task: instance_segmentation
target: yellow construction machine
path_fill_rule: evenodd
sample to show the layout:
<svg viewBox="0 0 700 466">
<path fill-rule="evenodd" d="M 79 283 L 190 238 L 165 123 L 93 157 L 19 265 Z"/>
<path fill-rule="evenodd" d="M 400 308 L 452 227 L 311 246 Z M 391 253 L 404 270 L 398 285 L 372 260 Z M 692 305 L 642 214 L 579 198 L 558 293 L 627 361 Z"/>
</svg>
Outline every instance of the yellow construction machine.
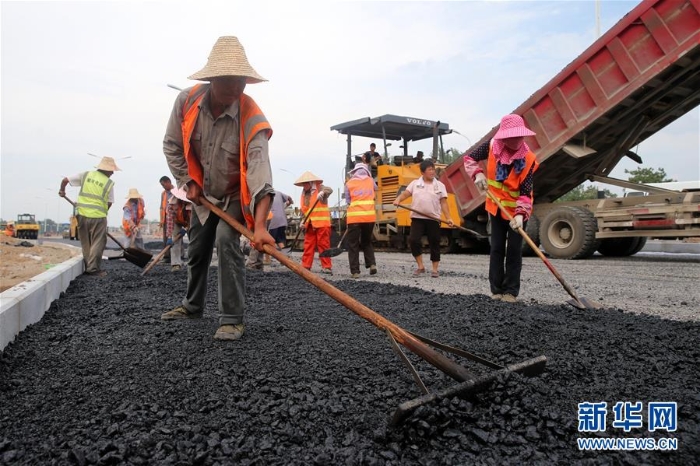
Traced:
<svg viewBox="0 0 700 466">
<path fill-rule="evenodd" d="M 19 214 L 12 230 L 12 236 L 16 238 L 29 239 L 37 239 L 39 234 L 40 228 L 39 224 L 36 222 L 34 214 Z"/>
</svg>

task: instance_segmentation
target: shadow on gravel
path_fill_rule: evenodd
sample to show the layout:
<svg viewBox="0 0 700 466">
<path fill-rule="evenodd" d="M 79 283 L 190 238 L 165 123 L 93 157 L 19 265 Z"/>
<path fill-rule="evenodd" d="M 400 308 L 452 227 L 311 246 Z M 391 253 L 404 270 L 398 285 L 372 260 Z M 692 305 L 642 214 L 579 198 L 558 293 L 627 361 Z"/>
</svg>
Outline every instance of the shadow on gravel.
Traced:
<svg viewBox="0 0 700 466">
<path fill-rule="evenodd" d="M 692 464 L 700 456 L 699 323 L 669 321 L 612 310 L 582 311 L 568 306 L 510 305 L 479 295 L 443 295 L 412 288 L 351 281 L 338 282 L 336 286 L 404 328 L 509 365 L 544 353 L 550 360 L 543 376 L 531 379 L 512 374 L 472 401 L 451 400 L 418 409 L 399 429 L 387 430 L 388 419 L 398 404 L 419 395 L 411 377 L 394 355 L 383 333 L 289 272 L 248 272 L 247 332 L 240 342 L 215 343 L 216 317 L 215 268 L 210 275 L 209 303 L 203 319 L 185 322 L 160 322 L 159 314 L 179 304 L 184 291 L 187 273 L 170 274 L 168 266 L 159 266 L 144 278 L 131 263 L 107 262 L 108 278 L 80 276 L 39 322 L 25 331 L 0 356 L 0 464 L 395 464 Z M 608 412 L 608 429 L 601 437 L 676 437 L 680 448 L 673 452 L 580 452 L 576 446 L 578 402 L 643 401 L 678 401 L 678 431 L 647 432 L 647 425 L 628 434 L 611 426 L 613 412 Z M 429 388 L 437 391 L 454 382 L 427 364 L 412 358 Z"/>
</svg>

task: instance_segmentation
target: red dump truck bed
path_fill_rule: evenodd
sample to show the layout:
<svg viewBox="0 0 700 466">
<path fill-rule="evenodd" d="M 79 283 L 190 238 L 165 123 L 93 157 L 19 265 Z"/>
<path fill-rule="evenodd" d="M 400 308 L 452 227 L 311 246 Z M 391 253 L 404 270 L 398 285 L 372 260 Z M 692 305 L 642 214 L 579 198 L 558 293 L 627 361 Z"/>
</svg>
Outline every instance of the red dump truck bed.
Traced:
<svg viewBox="0 0 700 466">
<path fill-rule="evenodd" d="M 700 0 L 646 0 L 636 7 L 565 68 L 515 110 L 538 135 L 526 139 L 541 165 L 535 176 L 535 202 L 552 202 L 593 176 L 606 177 L 623 156 L 639 159 L 630 149 L 700 104 Z M 461 160 L 457 160 L 445 169 L 441 179 L 455 195 L 458 206 L 464 218 L 470 216 L 483 205 L 484 199 L 464 170 Z M 469 150 L 490 139 L 497 130 L 494 128 Z"/>
</svg>

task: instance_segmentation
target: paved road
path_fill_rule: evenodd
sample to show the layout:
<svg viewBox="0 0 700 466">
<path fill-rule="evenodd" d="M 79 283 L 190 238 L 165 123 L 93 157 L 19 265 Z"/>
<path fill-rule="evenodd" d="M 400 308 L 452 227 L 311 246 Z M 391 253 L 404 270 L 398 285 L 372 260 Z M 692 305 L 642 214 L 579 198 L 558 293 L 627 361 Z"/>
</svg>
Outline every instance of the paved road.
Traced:
<svg viewBox="0 0 700 466">
<path fill-rule="evenodd" d="M 634 256 L 622 258 L 612 258 L 596 255 L 586 260 L 550 260 L 555 267 L 577 294 L 598 302 L 609 308 L 617 308 L 629 312 L 649 314 L 677 320 L 700 320 L 700 254 L 667 253 L 642 251 Z M 461 254 L 457 255 L 443 255 L 440 263 L 441 277 L 437 279 L 427 277 L 413 278 L 414 263 L 409 253 L 392 253 L 382 252 L 377 254 L 379 273 L 371 278 L 363 268 L 360 280 L 366 280 L 369 286 L 373 286 L 371 282 L 395 284 L 421 288 L 430 291 L 453 294 L 479 294 L 490 295 L 488 283 L 488 255 Z M 520 300 L 525 303 L 533 301 L 548 304 L 563 304 L 570 298 L 564 289 L 538 257 L 524 258 Z M 334 275 L 330 280 L 351 279 L 346 254 L 333 258 Z M 274 272 L 288 272 L 287 268 L 273 260 L 273 265 L 266 270 Z M 56 241 L 79 246 L 79 242 L 47 237 L 44 241 Z M 119 255 L 116 245 L 112 243 L 113 250 L 107 250 L 104 255 L 111 256 Z M 291 257 L 300 262 L 301 252 L 293 252 Z M 320 267 L 317 261 L 312 271 L 318 272 Z M 150 237 L 146 242 L 158 240 Z M 424 261 L 429 261 L 426 253 Z M 213 262 L 216 266 L 216 256 Z"/>
</svg>

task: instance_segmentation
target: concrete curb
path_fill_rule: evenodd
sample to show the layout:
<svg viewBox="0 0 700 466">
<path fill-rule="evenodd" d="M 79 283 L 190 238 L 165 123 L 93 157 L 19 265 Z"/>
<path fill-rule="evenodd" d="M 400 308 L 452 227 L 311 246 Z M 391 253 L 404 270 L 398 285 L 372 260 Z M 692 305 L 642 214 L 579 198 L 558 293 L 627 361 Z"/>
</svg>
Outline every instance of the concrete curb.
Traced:
<svg viewBox="0 0 700 466">
<path fill-rule="evenodd" d="M 82 254 L 68 260 L 28 280 L 18 284 L 0 294 L 0 352 L 23 330 L 28 326 L 39 322 L 52 303 L 61 293 L 67 289 L 73 279 L 82 274 L 84 268 Z"/>
</svg>

